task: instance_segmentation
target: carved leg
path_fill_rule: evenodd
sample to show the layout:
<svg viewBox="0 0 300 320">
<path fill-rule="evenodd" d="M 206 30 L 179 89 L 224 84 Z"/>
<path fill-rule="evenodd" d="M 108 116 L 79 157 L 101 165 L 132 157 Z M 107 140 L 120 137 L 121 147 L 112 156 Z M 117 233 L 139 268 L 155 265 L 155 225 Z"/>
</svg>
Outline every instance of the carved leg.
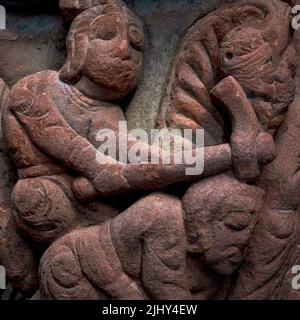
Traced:
<svg viewBox="0 0 300 320">
<path fill-rule="evenodd" d="M 40 271 L 41 297 L 45 299 L 74 299 L 78 300 L 93 299 L 105 299 L 109 298 L 118 299 L 129 299 L 136 300 L 145 298 L 145 296 L 136 283 L 125 274 L 112 242 L 110 238 L 109 223 L 105 223 L 103 226 L 99 227 L 82 228 L 71 233 L 54 243 L 46 252 L 41 260 Z"/>
<path fill-rule="evenodd" d="M 38 288 L 37 273 L 38 269 L 37 262 L 31 249 L 23 239 L 19 235 L 17 232 L 16 227 L 9 209 L 7 208 L 0 207 L 0 265 L 5 267 L 7 277 L 13 286 L 24 294 L 29 296 L 33 294 Z"/>
<path fill-rule="evenodd" d="M 32 179 L 26 179 L 18 181 L 12 193 L 12 211 L 18 226 L 23 233 L 30 238 L 36 241 L 50 243 L 75 226 L 77 214 L 74 209 L 69 198 L 59 185 L 46 178 L 34 178 Z"/>
</svg>

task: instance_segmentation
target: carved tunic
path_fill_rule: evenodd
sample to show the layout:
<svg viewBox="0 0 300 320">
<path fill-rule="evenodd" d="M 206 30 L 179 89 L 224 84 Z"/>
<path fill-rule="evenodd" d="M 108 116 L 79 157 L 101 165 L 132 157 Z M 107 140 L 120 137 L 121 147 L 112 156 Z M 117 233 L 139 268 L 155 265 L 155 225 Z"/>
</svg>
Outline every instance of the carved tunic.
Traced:
<svg viewBox="0 0 300 320">
<path fill-rule="evenodd" d="M 87 98 L 74 88 L 59 80 L 59 73 L 52 71 L 44 71 L 32 76 L 27 77 L 14 86 L 11 92 L 3 113 L 3 125 L 9 149 L 19 169 L 24 169 L 19 171 L 20 176 L 25 178 L 34 176 L 37 169 L 45 174 L 56 174 L 64 171 L 51 156 L 44 153 L 41 149 L 31 142 L 30 135 L 31 131 L 27 132 L 25 128 L 32 128 L 36 127 L 44 130 L 49 129 L 54 136 L 53 140 L 61 138 L 59 132 L 71 131 L 74 130 L 80 136 L 85 138 L 97 148 L 96 133 L 102 128 L 117 130 L 116 124 L 124 118 L 122 110 L 117 106 L 107 103 L 101 102 Z M 76 134 L 69 133 L 73 136 Z"/>
</svg>

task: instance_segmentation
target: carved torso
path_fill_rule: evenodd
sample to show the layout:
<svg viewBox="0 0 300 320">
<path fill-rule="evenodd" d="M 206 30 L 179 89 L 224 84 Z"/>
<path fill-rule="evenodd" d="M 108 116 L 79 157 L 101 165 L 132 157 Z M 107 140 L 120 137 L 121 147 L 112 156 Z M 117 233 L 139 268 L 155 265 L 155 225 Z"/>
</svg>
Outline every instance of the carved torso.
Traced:
<svg viewBox="0 0 300 320">
<path fill-rule="evenodd" d="M 28 135 L 20 125 L 14 115 L 14 110 L 22 110 L 30 126 L 31 118 L 40 119 L 40 125 L 48 126 L 49 123 L 43 123 L 43 115 L 47 113 L 49 109 L 56 110 L 79 135 L 85 138 L 97 148 L 96 134 L 100 129 L 105 128 L 116 130 L 118 129 L 118 122 L 124 120 L 122 109 L 115 105 L 94 100 L 86 97 L 73 87 L 61 81 L 57 72 L 53 71 L 44 71 L 28 77 L 16 84 L 12 90 L 10 96 L 3 113 L 3 125 L 5 129 L 9 149 L 19 168 L 28 168 L 43 164 L 48 164 L 56 161 L 38 149 L 30 139 Z M 50 170 L 47 174 L 51 174 Z"/>
</svg>

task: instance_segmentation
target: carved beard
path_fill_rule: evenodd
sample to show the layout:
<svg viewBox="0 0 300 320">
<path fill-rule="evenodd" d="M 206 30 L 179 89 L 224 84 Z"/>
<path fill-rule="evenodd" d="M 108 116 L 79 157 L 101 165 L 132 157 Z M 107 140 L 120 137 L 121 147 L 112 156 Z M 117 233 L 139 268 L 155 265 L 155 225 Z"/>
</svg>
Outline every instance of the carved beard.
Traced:
<svg viewBox="0 0 300 320">
<path fill-rule="evenodd" d="M 84 74 L 100 86 L 105 88 L 111 90 L 124 93 L 128 93 L 136 87 L 138 82 L 139 77 L 142 67 L 142 59 L 137 63 L 133 62 L 132 59 L 128 60 L 123 60 L 117 57 L 113 57 L 109 55 L 98 54 L 94 53 L 88 53 L 87 56 L 84 69 Z"/>
</svg>

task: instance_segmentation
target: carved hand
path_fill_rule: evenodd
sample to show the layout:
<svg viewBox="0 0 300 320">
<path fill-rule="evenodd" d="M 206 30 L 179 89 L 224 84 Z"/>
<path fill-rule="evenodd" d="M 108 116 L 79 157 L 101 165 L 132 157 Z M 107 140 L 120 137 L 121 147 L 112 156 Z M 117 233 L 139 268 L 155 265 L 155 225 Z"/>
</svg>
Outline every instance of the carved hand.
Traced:
<svg viewBox="0 0 300 320">
<path fill-rule="evenodd" d="M 248 182 L 257 178 L 260 174 L 263 166 L 273 161 L 275 157 L 275 146 L 272 136 L 266 133 L 262 132 L 260 125 L 250 102 L 249 102 L 243 89 L 233 77 L 229 76 L 216 85 L 211 92 L 212 98 L 216 100 L 218 105 L 223 108 L 229 117 L 232 125 L 231 144 L 233 171 L 240 180 Z"/>
</svg>

